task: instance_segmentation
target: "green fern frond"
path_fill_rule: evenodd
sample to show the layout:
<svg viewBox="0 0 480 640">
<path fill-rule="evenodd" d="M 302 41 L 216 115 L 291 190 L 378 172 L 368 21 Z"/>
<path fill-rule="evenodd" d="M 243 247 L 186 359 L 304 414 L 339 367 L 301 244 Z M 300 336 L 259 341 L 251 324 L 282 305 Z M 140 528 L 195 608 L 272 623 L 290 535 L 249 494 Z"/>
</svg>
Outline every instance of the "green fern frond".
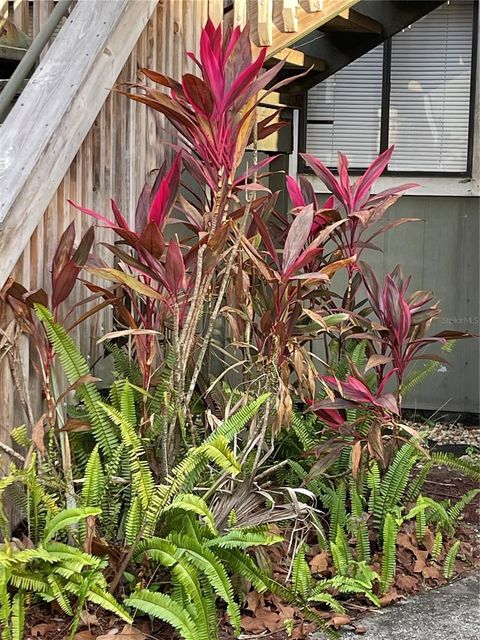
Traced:
<svg viewBox="0 0 480 640">
<path fill-rule="evenodd" d="M 235 548 L 242 549 L 247 549 L 254 546 L 267 546 L 276 544 L 284 540 L 281 536 L 265 533 L 244 532 L 241 530 L 234 530 L 224 535 L 210 540 L 205 543 L 209 547 L 218 547 L 226 549 L 231 549 Z"/>
<path fill-rule="evenodd" d="M 383 536 L 383 552 L 381 574 L 381 590 L 383 596 L 390 588 L 394 579 L 396 568 L 396 542 L 398 530 L 398 526 L 393 515 L 389 512 L 384 519 Z"/>
<path fill-rule="evenodd" d="M 434 463 L 439 466 L 445 466 L 450 469 L 460 472 L 471 479 L 476 482 L 480 482 L 480 466 L 455 457 L 454 455 L 441 452 L 433 452 L 430 457 Z"/>
<path fill-rule="evenodd" d="M 416 449 L 411 444 L 407 443 L 401 447 L 387 471 L 381 483 L 380 492 L 378 499 L 373 512 L 374 522 L 381 532 L 387 514 L 398 505 L 405 491 L 411 471 L 417 459 L 418 454 Z"/>
<path fill-rule="evenodd" d="M 413 388 L 419 384 L 430 375 L 438 371 L 442 365 L 442 363 L 437 361 L 430 361 L 423 366 L 420 370 L 412 372 L 405 380 L 402 386 L 402 394 L 404 397 L 413 390 Z M 455 345 L 455 341 L 448 341 L 442 346 L 442 350 L 446 353 L 450 353 Z"/>
<path fill-rule="evenodd" d="M 340 614 L 344 614 L 346 611 L 339 601 L 329 593 L 318 593 L 307 598 L 309 602 L 323 603 L 328 605 L 333 611 Z"/>
<path fill-rule="evenodd" d="M 458 521 L 464 511 L 466 506 L 472 502 L 476 496 L 480 493 L 480 489 L 472 489 L 465 494 L 457 503 L 448 509 L 448 516 L 449 520 L 452 525 Z"/>
<path fill-rule="evenodd" d="M 266 401 L 269 397 L 271 393 L 264 393 L 255 400 L 250 403 L 231 416 L 211 434 L 205 439 L 205 444 L 215 443 L 218 438 L 222 439 L 227 443 L 231 442 L 235 436 L 246 426 L 258 412 L 260 408 Z"/>
<path fill-rule="evenodd" d="M 304 419 L 304 417 L 295 412 L 292 413 L 291 424 L 292 428 L 296 436 L 302 445 L 304 452 L 313 449 L 318 443 L 318 439 L 314 432 L 312 423 L 309 421 Z"/>
<path fill-rule="evenodd" d="M 364 505 L 363 507 L 362 498 L 358 490 L 356 481 L 353 478 L 350 484 L 350 497 L 352 514 L 351 523 L 352 530 L 355 536 L 357 561 L 370 561 L 370 546 L 368 526 L 365 520 Z"/>
<path fill-rule="evenodd" d="M 445 579 L 450 579 L 453 575 L 455 564 L 455 562 L 460 545 L 460 540 L 457 540 L 452 546 L 447 553 L 445 558 L 443 571 Z"/>
<path fill-rule="evenodd" d="M 180 494 L 174 498 L 171 504 L 166 507 L 166 510 L 175 509 L 196 513 L 198 515 L 200 515 L 212 534 L 216 536 L 218 532 L 216 528 L 213 515 L 205 501 L 200 497 L 193 494 Z"/>
<path fill-rule="evenodd" d="M 169 624 L 180 633 L 185 640 L 197 640 L 196 631 L 196 625 L 194 621 L 185 609 L 181 606 L 171 597 L 166 594 L 156 592 L 152 592 L 147 589 L 143 589 L 132 594 L 126 599 L 125 604 L 134 609 L 161 620 Z"/>
<path fill-rule="evenodd" d="M 138 495 L 135 494 L 128 510 L 125 526 L 125 540 L 128 545 L 132 545 L 136 539 L 142 524 L 142 504 Z"/>
<path fill-rule="evenodd" d="M 90 455 L 85 470 L 85 476 L 82 491 L 83 504 L 88 507 L 99 507 L 101 506 L 105 489 L 105 479 L 99 449 L 99 445 L 97 444 Z"/>
<path fill-rule="evenodd" d="M 332 501 L 330 507 L 329 537 L 330 541 L 335 541 L 339 528 L 343 529 L 346 521 L 346 486 L 344 482 L 340 481 L 335 491 L 331 495 Z"/>
<path fill-rule="evenodd" d="M 69 383 L 74 385 L 81 377 L 89 375 L 90 371 L 88 364 L 62 325 L 54 321 L 52 314 L 43 306 L 39 304 L 34 304 L 36 313 L 43 324 L 49 340 L 54 347 Z M 86 406 L 92 427 L 92 431 L 96 439 L 106 456 L 112 455 L 118 443 L 118 438 L 111 424 L 99 408 L 101 397 L 93 382 L 86 382 L 78 388 L 77 393 Z"/>
<path fill-rule="evenodd" d="M 437 531 L 435 535 L 434 544 L 432 551 L 432 557 L 434 561 L 438 561 L 438 560 L 440 556 L 443 544 L 443 536 L 441 531 Z"/>
<path fill-rule="evenodd" d="M 306 551 L 306 545 L 302 544 L 297 550 L 292 563 L 292 588 L 295 593 L 305 597 L 307 596 L 311 588 L 313 578 L 312 577 L 311 571 L 305 557 Z"/>
<path fill-rule="evenodd" d="M 61 512 L 48 521 L 44 531 L 44 544 L 50 540 L 57 533 L 61 530 L 69 527 L 90 516 L 96 516 L 100 514 L 101 510 L 97 508 L 73 508 L 71 509 L 66 509 Z"/>
<path fill-rule="evenodd" d="M 238 634 L 240 631 L 240 609 L 234 598 L 233 586 L 222 563 L 217 558 L 213 552 L 193 539 L 185 536 L 178 536 L 172 533 L 170 538 L 177 547 L 185 553 L 190 561 L 197 569 L 208 577 L 211 585 L 215 592 L 227 605 L 227 611 L 232 625 Z"/>
</svg>

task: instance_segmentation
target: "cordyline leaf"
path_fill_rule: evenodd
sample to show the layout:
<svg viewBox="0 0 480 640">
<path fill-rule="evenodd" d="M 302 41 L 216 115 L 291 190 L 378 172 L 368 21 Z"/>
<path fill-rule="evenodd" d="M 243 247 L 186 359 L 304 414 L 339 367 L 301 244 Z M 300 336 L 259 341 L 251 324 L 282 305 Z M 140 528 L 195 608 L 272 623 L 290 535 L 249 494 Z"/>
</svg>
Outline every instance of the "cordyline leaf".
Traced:
<svg viewBox="0 0 480 640">
<path fill-rule="evenodd" d="M 333 275 L 339 270 L 343 268 L 356 262 L 356 255 L 347 258 L 330 263 L 321 269 L 321 273 L 326 274 L 329 278 Z"/>
<path fill-rule="evenodd" d="M 386 364 L 392 361 L 392 358 L 388 356 L 379 354 L 373 354 L 369 359 L 364 370 L 366 374 L 366 372 L 375 367 Z"/>
<path fill-rule="evenodd" d="M 286 184 L 290 199 L 293 207 L 304 207 L 307 203 L 304 198 L 302 191 L 296 180 L 290 176 L 286 176 Z"/>
<path fill-rule="evenodd" d="M 122 229 L 130 231 L 129 225 L 127 221 L 124 217 L 115 201 L 112 198 L 110 201 L 113 214 L 114 214 L 115 220 L 118 226 Z"/>
<path fill-rule="evenodd" d="M 261 256 L 247 238 L 243 237 L 241 241 L 244 248 L 246 252 L 264 278 L 269 282 L 273 282 L 278 279 L 275 272 L 268 266 Z"/>
<path fill-rule="evenodd" d="M 73 247 L 75 239 L 75 223 L 73 220 L 65 230 L 61 236 L 56 249 L 52 262 L 52 279 L 54 284 L 62 271 L 71 259 L 73 251 Z"/>
<path fill-rule="evenodd" d="M 329 169 L 319 160 L 310 154 L 306 153 L 302 153 L 301 155 L 304 160 L 330 191 L 336 197 L 343 203 L 345 203 L 349 200 L 348 195 Z"/>
<path fill-rule="evenodd" d="M 122 284 L 136 292 L 147 297 L 165 301 L 165 297 L 151 287 L 141 282 L 136 278 L 117 269 L 111 268 L 107 268 L 87 267 L 87 271 L 93 275 L 117 283 Z"/>
<path fill-rule="evenodd" d="M 390 148 L 385 151 L 373 161 L 366 171 L 355 184 L 353 197 L 356 206 L 362 206 L 370 194 L 370 189 L 386 168 L 390 160 L 394 150 L 393 144 Z"/>
<path fill-rule="evenodd" d="M 170 169 L 162 181 L 155 195 L 149 211 L 148 218 L 150 222 L 154 222 L 162 229 L 165 221 L 173 206 L 177 195 L 180 179 L 182 156 L 181 151 L 176 157 Z"/>
<path fill-rule="evenodd" d="M 261 216 L 256 212 L 258 211 L 252 210 L 254 220 L 263 242 L 268 252 L 274 261 L 277 267 L 279 267 L 279 262 L 277 253 L 275 248 L 270 234 Z"/>
<path fill-rule="evenodd" d="M 111 221 L 97 212 L 87 208 L 78 205 L 69 199 L 66 201 L 75 208 L 83 213 L 90 216 L 94 218 L 100 222 L 105 226 L 114 228 L 117 225 Z"/>
<path fill-rule="evenodd" d="M 401 218 L 390 222 L 385 225 L 380 229 L 369 237 L 365 242 L 365 243 L 369 244 L 373 239 L 380 235 L 385 233 L 390 230 L 397 227 L 410 222 L 421 221 L 421 219 L 413 218 Z"/>
<path fill-rule="evenodd" d="M 313 465 L 302 483 L 303 486 L 307 485 L 311 480 L 325 473 L 339 457 L 345 447 L 344 443 L 338 443 L 340 444 L 333 445 L 328 453 L 324 455 Z"/>
<path fill-rule="evenodd" d="M 299 256 L 308 239 L 312 225 L 313 219 L 313 205 L 308 205 L 301 210 L 294 220 L 288 233 L 284 248 L 282 266 L 282 270 L 285 274 Z"/>
<path fill-rule="evenodd" d="M 348 159 L 345 155 L 338 151 L 338 169 L 340 184 L 343 190 L 347 197 L 346 206 L 347 204 L 347 210 L 351 210 L 352 206 L 352 199 L 350 187 L 350 183 L 348 171 Z"/>
<path fill-rule="evenodd" d="M 204 81 L 197 76 L 188 73 L 183 75 L 182 82 L 185 97 L 195 109 L 207 118 L 211 116 L 214 108 L 214 101 L 210 90 Z"/>
<path fill-rule="evenodd" d="M 390 412 L 399 415 L 399 410 L 397 401 L 393 393 L 386 393 L 381 396 L 376 398 L 373 403 L 374 404 L 385 409 Z"/>
<path fill-rule="evenodd" d="M 265 158 L 256 164 L 248 168 L 246 172 L 234 181 L 234 186 L 243 185 L 248 179 L 268 165 L 273 161 L 278 158 L 280 154 L 276 154 Z"/>
<path fill-rule="evenodd" d="M 163 235 L 157 222 L 152 220 L 147 223 L 142 232 L 140 238 L 140 242 L 143 248 L 156 258 L 160 258 L 163 253 L 165 245 Z"/>
<path fill-rule="evenodd" d="M 184 260 L 177 239 L 175 238 L 170 240 L 165 261 L 165 276 L 166 284 L 171 294 L 177 296 L 180 291 L 186 287 L 186 276 Z"/>
<path fill-rule="evenodd" d="M 419 187 L 420 185 L 416 183 L 407 183 L 391 188 L 387 189 L 376 194 L 370 196 L 369 202 L 371 202 L 388 197 L 392 195 L 401 194 L 405 191 L 410 189 Z"/>
<path fill-rule="evenodd" d="M 91 226 L 84 235 L 79 244 L 76 250 L 73 255 L 73 260 L 75 264 L 79 267 L 83 267 L 87 262 L 94 239 L 94 228 L 95 227 Z"/>
</svg>

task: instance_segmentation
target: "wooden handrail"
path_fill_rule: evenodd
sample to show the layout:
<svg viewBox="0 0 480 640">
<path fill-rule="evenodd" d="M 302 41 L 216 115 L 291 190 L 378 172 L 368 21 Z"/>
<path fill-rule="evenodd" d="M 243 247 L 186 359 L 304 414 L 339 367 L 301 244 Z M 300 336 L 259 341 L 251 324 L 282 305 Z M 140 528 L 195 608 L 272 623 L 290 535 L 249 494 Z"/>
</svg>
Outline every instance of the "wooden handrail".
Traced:
<svg viewBox="0 0 480 640">
<path fill-rule="evenodd" d="M 108 95 L 112 86 L 154 10 L 159 0 L 117 0 L 111 3 L 100 0 L 91 0 L 77 4 L 17 102 L 1 127 L 0 166 L 0 288 L 4 284 L 30 238 Z"/>
</svg>

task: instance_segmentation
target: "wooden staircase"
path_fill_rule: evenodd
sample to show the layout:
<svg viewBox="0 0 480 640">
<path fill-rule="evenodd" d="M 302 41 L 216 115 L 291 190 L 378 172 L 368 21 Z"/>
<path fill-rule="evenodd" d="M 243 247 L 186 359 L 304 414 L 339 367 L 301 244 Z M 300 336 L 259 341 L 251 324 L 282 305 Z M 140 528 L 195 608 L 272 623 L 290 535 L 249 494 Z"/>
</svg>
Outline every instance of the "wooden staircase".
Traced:
<svg viewBox="0 0 480 640">
<path fill-rule="evenodd" d="M 253 52 L 260 47 L 268 46 L 267 59 L 283 54 L 288 54 L 289 47 L 324 24 L 342 14 L 348 23 L 350 8 L 360 0 L 234 0 L 232 9 L 226 14 L 226 23 L 242 27 L 249 23 Z"/>
<path fill-rule="evenodd" d="M 257 54 L 260 47 L 267 47 L 266 66 L 270 66 L 281 60 L 287 60 L 279 79 L 297 74 L 302 70 L 310 70 L 305 76 L 283 89 L 286 94 L 304 94 L 307 90 L 366 53 L 442 4 L 444 0 L 233 0 L 225 14 L 225 25 L 244 26 L 249 25 L 253 53 Z"/>
</svg>

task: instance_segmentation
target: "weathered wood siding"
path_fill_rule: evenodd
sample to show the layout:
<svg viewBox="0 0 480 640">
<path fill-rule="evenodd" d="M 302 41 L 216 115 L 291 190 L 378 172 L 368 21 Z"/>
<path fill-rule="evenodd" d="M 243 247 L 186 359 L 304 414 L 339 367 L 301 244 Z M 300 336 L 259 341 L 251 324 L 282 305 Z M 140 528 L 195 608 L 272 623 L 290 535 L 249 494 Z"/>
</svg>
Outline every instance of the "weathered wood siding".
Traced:
<svg viewBox="0 0 480 640">
<path fill-rule="evenodd" d="M 110 198 L 114 198 L 125 215 L 132 221 L 137 199 L 150 171 L 158 167 L 164 156 L 163 142 L 172 142 L 172 133 L 162 118 L 144 106 L 129 100 L 115 92 L 111 92 L 48 207 L 12 273 L 13 277 L 30 289 L 42 287 L 49 291 L 51 261 L 60 235 L 71 221 L 75 220 L 77 237 L 86 231 L 91 221 L 67 204 L 67 199 L 110 215 Z M 221 20 L 223 13 L 222 0 L 160 0 L 157 7 L 118 78 L 116 83 L 131 82 L 140 79 L 139 69 L 145 66 L 160 70 L 179 79 L 184 71 L 193 71 L 193 62 L 185 57 L 185 50 L 197 51 L 200 29 L 209 14 L 216 23 Z M 10 429 L 25 419 L 16 399 L 6 356 L 0 355 L 0 440 L 8 444 Z M 73 335 L 81 349 L 94 362 L 99 352 L 96 342 L 104 326 L 108 326 L 109 314 L 105 312 L 94 316 L 92 320 L 74 330 Z M 35 416 L 41 414 L 41 392 L 30 355 L 31 345 L 23 340 L 20 350 L 25 378 L 29 388 Z M 46 7 L 54 3 L 35 0 L 33 16 L 48 15 Z M 68 303 L 73 304 L 89 294 L 83 287 L 77 286 Z M 109 240 L 109 231 L 97 228 L 96 242 Z M 4 327 L 8 321 L 8 310 L 0 307 L 0 326 Z M 17 22 L 20 29 L 25 23 Z"/>
</svg>

